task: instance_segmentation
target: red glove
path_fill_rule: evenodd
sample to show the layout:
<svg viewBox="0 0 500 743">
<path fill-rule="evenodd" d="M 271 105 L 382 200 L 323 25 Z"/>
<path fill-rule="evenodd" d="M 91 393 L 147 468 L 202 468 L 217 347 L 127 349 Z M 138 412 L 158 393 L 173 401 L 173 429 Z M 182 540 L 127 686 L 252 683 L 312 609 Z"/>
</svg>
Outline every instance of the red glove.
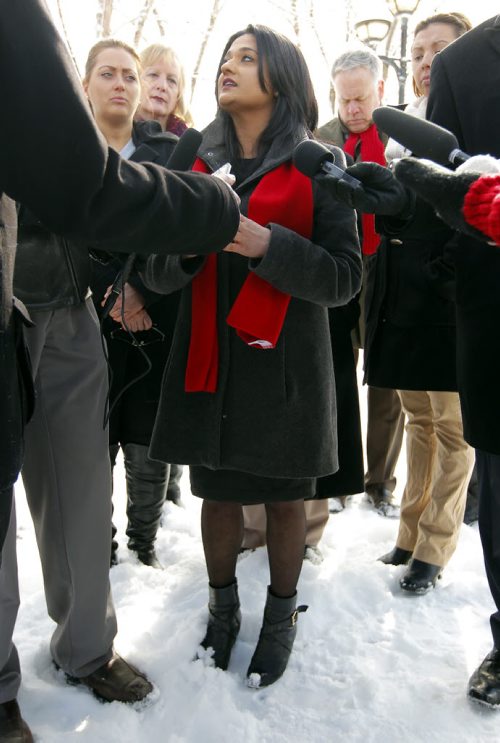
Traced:
<svg viewBox="0 0 500 743">
<path fill-rule="evenodd" d="M 471 185 L 465 196 L 463 205 L 462 212 L 467 223 L 471 225 L 489 237 L 498 245 L 500 245 L 500 174 L 482 176 Z"/>
</svg>

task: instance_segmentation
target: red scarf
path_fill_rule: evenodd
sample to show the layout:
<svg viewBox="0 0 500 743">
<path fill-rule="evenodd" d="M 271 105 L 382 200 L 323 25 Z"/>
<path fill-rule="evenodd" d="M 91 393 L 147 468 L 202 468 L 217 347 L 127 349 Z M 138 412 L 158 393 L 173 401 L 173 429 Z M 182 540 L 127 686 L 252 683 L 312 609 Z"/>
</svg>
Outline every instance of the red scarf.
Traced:
<svg viewBox="0 0 500 743">
<path fill-rule="evenodd" d="M 359 159 L 364 162 L 374 162 L 384 166 L 386 165 L 385 152 L 385 148 L 379 137 L 375 124 L 373 124 L 366 130 L 358 134 L 350 134 L 344 145 L 344 151 L 355 159 L 355 153 L 358 142 L 361 142 L 360 153 Z M 375 218 L 373 214 L 362 213 L 362 218 L 362 250 L 363 254 L 368 255 L 375 253 L 380 242 L 380 237 L 375 230 Z"/>
<path fill-rule="evenodd" d="M 192 325 L 185 379 L 185 392 L 215 392 L 217 387 L 218 364 L 217 303 L 217 254 L 209 254 L 202 271 L 192 280 Z M 311 180 L 297 171 L 289 161 L 264 175 L 250 197 L 248 207 L 248 218 L 264 226 L 272 222 L 288 228 L 307 238 L 311 237 L 313 224 L 313 201 Z M 280 336 L 291 296 L 280 291 L 254 273 L 250 271 L 226 319 L 244 342 L 256 349 L 274 348 Z M 198 158 L 193 167 L 196 171 L 209 172 L 207 165 Z"/>
</svg>

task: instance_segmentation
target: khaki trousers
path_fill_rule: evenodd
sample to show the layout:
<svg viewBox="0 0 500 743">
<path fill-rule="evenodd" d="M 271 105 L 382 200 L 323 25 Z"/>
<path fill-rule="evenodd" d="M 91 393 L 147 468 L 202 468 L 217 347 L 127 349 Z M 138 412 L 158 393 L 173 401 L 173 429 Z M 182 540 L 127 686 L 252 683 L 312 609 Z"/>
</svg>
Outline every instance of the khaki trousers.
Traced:
<svg viewBox="0 0 500 743">
<path fill-rule="evenodd" d="M 243 507 L 244 522 L 244 535 L 242 545 L 243 548 L 255 549 L 266 544 L 266 528 L 267 524 L 265 507 L 262 503 L 258 505 L 246 506 Z M 314 499 L 304 501 L 304 505 L 306 517 L 306 537 L 305 544 L 309 546 L 316 546 L 320 540 L 329 517 L 328 503 L 328 499 Z"/>
<path fill-rule="evenodd" d="M 396 390 L 391 389 L 368 386 L 367 395 L 368 410 L 366 448 L 367 470 L 365 474 L 365 492 L 370 492 L 382 486 L 393 492 L 396 485 L 395 470 L 402 445 L 404 430 L 404 416 L 401 406 L 400 398 Z"/>
<path fill-rule="evenodd" d="M 464 440 L 458 392 L 397 391 L 398 392 L 406 416 L 407 480 L 401 503 L 399 531 L 396 544 L 400 548 L 412 551 L 415 558 L 436 565 L 445 566 L 455 550 L 464 513 L 468 480 L 473 466 L 474 456 L 473 451 Z"/>
</svg>

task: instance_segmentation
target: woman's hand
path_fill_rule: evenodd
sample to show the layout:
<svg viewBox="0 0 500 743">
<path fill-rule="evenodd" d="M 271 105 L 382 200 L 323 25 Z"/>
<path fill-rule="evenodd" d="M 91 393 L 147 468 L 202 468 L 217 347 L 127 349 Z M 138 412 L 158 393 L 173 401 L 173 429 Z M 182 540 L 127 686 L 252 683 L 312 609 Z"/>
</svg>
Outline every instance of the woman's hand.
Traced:
<svg viewBox="0 0 500 743">
<path fill-rule="evenodd" d="M 137 332 L 149 330 L 152 328 L 153 324 L 152 320 L 148 313 L 144 308 L 138 312 L 130 316 L 125 313 L 125 322 L 119 321 L 123 329 L 133 332 Z"/>
<path fill-rule="evenodd" d="M 232 243 L 225 247 L 223 251 L 237 253 L 250 258 L 262 258 L 267 252 L 269 246 L 271 233 L 269 229 L 260 225 L 247 217 L 240 215 L 240 225 L 237 233 Z"/>
<path fill-rule="evenodd" d="M 117 322 L 120 322 L 122 313 L 122 304 L 125 309 L 125 317 L 127 320 L 144 308 L 144 299 L 140 293 L 134 288 L 130 284 L 126 283 L 123 292 L 118 296 L 109 316 Z M 101 305 L 105 305 L 104 304 L 111 291 L 112 287 L 110 286 L 107 290 Z"/>
</svg>

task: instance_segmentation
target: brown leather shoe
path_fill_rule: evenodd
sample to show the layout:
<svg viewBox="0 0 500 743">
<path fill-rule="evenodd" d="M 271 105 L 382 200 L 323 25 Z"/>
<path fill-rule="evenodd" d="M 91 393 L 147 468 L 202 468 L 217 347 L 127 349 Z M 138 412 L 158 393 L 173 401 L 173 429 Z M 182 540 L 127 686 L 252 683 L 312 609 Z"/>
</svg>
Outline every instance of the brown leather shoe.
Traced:
<svg viewBox="0 0 500 743">
<path fill-rule="evenodd" d="M 86 677 L 78 678 L 66 675 L 67 680 L 71 683 L 77 685 L 84 685 L 91 689 L 96 697 L 104 701 L 118 701 L 126 703 L 131 703 L 143 700 L 153 689 L 152 685 L 144 674 L 127 662 L 115 652 L 111 660 Z"/>
<path fill-rule="evenodd" d="M 16 699 L 0 704 L 0 740 L 4 743 L 33 743 L 33 737 L 27 724 L 23 719 Z"/>
</svg>

